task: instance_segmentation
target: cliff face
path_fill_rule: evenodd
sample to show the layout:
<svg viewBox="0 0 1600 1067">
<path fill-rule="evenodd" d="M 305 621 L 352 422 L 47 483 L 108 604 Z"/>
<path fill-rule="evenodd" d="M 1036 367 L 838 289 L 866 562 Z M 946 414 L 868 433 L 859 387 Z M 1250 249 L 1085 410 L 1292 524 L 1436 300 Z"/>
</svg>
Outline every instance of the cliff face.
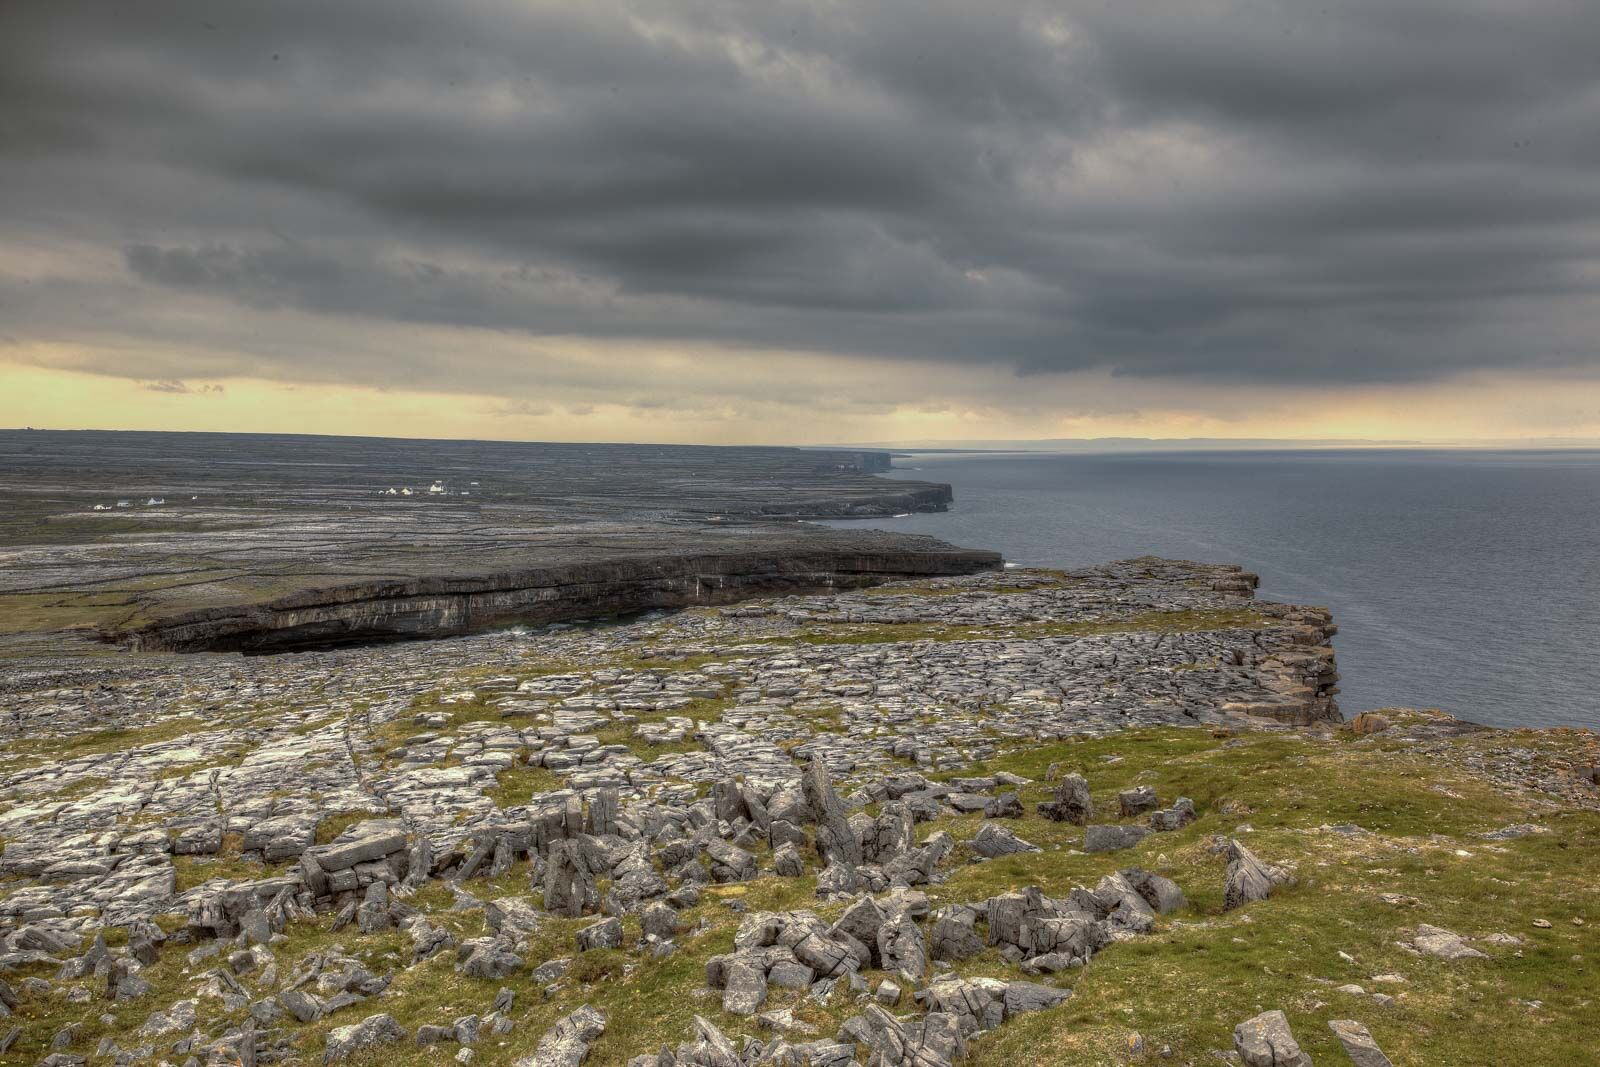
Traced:
<svg viewBox="0 0 1600 1067">
<path fill-rule="evenodd" d="M 305 591 L 267 603 L 198 610 L 162 619 L 134 631 L 106 635 L 140 651 L 237 651 L 263 653 L 351 644 L 449 636 L 516 624 L 538 625 L 652 609 L 724 604 L 760 595 L 807 593 L 860 588 L 893 579 L 969 574 L 999 567 L 998 553 L 942 547 L 830 549 L 641 556 L 484 575 L 423 577 L 347 584 Z"/>
</svg>

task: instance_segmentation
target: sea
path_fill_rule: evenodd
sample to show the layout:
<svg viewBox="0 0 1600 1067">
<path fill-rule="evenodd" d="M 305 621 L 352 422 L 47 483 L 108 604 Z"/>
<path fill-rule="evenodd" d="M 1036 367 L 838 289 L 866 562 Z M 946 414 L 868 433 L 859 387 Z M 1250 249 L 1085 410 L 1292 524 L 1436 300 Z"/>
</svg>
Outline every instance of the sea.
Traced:
<svg viewBox="0 0 1600 1067">
<path fill-rule="evenodd" d="M 1600 451 L 1320 450 L 1101 454 L 1025 453 L 930 453 L 899 457 L 892 477 L 948 482 L 956 498 L 949 512 L 839 523 L 930 534 L 959 545 L 995 549 L 1017 565 L 1072 568 L 1143 555 L 1239 564 L 1261 576 L 1260 598 L 1330 607 L 1339 630 L 1334 642 L 1341 678 L 1340 706 L 1347 715 L 1389 706 L 1437 708 L 1488 726 L 1600 726 Z"/>
</svg>

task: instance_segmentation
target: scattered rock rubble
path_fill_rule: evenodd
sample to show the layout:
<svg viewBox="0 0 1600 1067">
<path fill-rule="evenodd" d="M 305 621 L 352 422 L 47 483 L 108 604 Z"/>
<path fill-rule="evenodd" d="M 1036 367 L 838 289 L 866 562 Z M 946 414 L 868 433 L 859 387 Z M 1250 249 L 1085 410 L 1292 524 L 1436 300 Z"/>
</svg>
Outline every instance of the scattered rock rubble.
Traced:
<svg viewBox="0 0 1600 1067">
<path fill-rule="evenodd" d="M 512 1029 L 509 989 L 483 1011 L 409 1030 L 380 1008 L 391 978 L 330 947 L 286 971 L 272 949 L 295 924 L 328 913 L 343 937 L 404 931 L 411 967 L 443 955 L 463 978 L 492 983 L 526 970 L 554 982 L 566 963 L 528 958 L 528 938 L 551 917 L 593 917 L 571 943 L 576 954 L 622 946 L 622 916 L 638 916 L 647 951 L 666 955 L 703 886 L 815 873 L 818 899 L 849 903 L 832 924 L 806 910 L 746 915 L 730 952 L 707 965 L 707 983 L 732 1015 L 762 1017 L 770 987 L 861 993 L 864 1007 L 834 1039 L 735 1042 L 703 1018 L 678 1050 L 642 1055 L 634 1064 L 847 1064 L 865 1047 L 870 1064 L 949 1065 L 973 1035 L 1066 999 L 1067 991 L 1030 980 L 1077 967 L 1185 902 L 1180 886 L 1134 866 L 1052 897 L 1036 887 L 932 910 L 923 891 L 957 858 L 980 861 L 1038 849 L 1001 824 L 1023 813 L 1016 776 L 927 778 L 993 754 L 998 741 L 1047 740 L 1147 724 L 1278 725 L 1337 719 L 1327 613 L 1251 600 L 1254 578 L 1233 568 L 1141 560 L 1069 574 L 1011 571 L 833 597 L 798 597 L 591 629 L 565 628 L 275 659 L 189 658 L 179 673 L 159 657 L 127 658 L 9 680 L 0 695 L 26 737 L 59 736 L 59 758 L 24 745 L 1 758 L 0 875 L 18 884 L 0 903 L 0 971 L 46 963 L 70 981 L 92 976 L 111 1001 L 151 998 L 139 972 L 167 953 L 186 953 L 197 978 L 192 997 L 151 1007 L 123 1062 L 190 1057 L 197 1063 L 283 1061 L 296 1025 L 350 1016 L 326 1034 L 325 1063 L 384 1045 L 460 1045 Z M 1128 789 L 1111 812 L 1095 813 L 1083 776 L 1059 779 L 1039 814 L 1083 828 L 1084 851 L 1122 850 L 1195 819 L 1193 801 Z M 606 1026 L 598 1011 L 581 1009 L 543 1036 L 524 1064 L 576 1067 Z M 440 881 L 484 915 L 487 935 L 460 940 L 407 900 Z M 1259 900 L 1288 877 L 1235 842 L 1227 845 L 1227 906 Z M 1019 968 L 1016 980 L 953 977 L 940 969 L 990 947 Z M 476 903 L 472 881 L 504 875 L 521 862 L 529 873 L 525 895 Z M 965 847 L 941 831 L 918 841 L 917 823 L 970 812 L 986 821 Z M 195 1031 L 196 998 L 235 1013 L 225 1032 Z M 499 789 L 520 774 L 537 786 L 512 800 Z M 81 1055 L 70 1028 L 59 1035 L 57 1055 Z M 109 728 L 121 742 L 73 747 Z M 126 945 L 107 946 L 110 928 L 126 930 Z M 862 970 L 890 976 L 868 989 Z M 182 914 L 176 930 L 152 920 Z"/>
</svg>

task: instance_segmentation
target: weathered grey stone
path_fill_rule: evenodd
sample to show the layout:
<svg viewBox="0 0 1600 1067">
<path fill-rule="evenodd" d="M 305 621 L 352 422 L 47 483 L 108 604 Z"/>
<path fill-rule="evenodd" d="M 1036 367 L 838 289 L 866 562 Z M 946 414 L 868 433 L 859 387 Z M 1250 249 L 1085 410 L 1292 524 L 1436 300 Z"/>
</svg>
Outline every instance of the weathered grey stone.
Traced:
<svg viewBox="0 0 1600 1067">
<path fill-rule="evenodd" d="M 766 1001 L 767 989 L 767 979 L 765 974 L 745 962 L 738 962 L 727 968 L 722 1001 L 724 1010 L 732 1014 L 749 1016 L 755 1014 Z"/>
<path fill-rule="evenodd" d="M 828 865 L 817 876 L 817 894 L 824 897 L 847 895 L 856 891 L 859 881 L 856 869 L 843 863 L 836 862 Z"/>
<path fill-rule="evenodd" d="M 961 905 L 952 905 L 941 909 L 935 918 L 928 935 L 928 950 L 932 959 L 953 962 L 968 958 L 982 951 L 983 945 L 975 931 L 976 911 Z"/>
<path fill-rule="evenodd" d="M 1118 872 L 1158 914 L 1166 914 L 1187 906 L 1187 901 L 1181 889 L 1172 881 L 1162 876 L 1137 868 L 1128 868 Z"/>
<path fill-rule="evenodd" d="M 583 952 L 595 949 L 615 949 L 621 947 L 623 939 L 623 929 L 620 920 L 615 917 L 607 917 L 578 931 L 575 938 L 578 952 Z"/>
<path fill-rule="evenodd" d="M 580 1067 L 594 1041 L 602 1035 L 606 1027 L 606 1019 L 603 1013 L 588 1004 L 561 1019 L 541 1037 L 533 1054 L 517 1059 L 515 1067 Z"/>
<path fill-rule="evenodd" d="M 1083 847 L 1084 852 L 1094 853 L 1120 850 L 1136 845 L 1152 832 L 1145 827 L 1132 825 L 1103 824 L 1086 826 Z"/>
<path fill-rule="evenodd" d="M 1228 863 L 1224 891 L 1223 911 L 1228 911 L 1252 902 L 1265 899 L 1277 886 L 1291 882 L 1291 877 L 1281 869 L 1264 863 L 1249 850 L 1237 841 L 1229 841 L 1225 853 Z"/>
<path fill-rule="evenodd" d="M 548 858 L 544 885 L 545 909 L 559 916 L 575 918 L 592 911 L 598 906 L 598 893 L 595 876 L 577 842 L 569 840 L 558 840 L 551 847 Z"/>
<path fill-rule="evenodd" d="M 1448 930 L 1426 924 L 1419 924 L 1412 942 L 1415 948 L 1423 955 L 1449 960 L 1472 959 L 1488 958 L 1486 954 L 1467 945 L 1465 939 L 1460 935 Z"/>
<path fill-rule="evenodd" d="M 1151 812 L 1147 822 L 1154 832 L 1171 832 L 1179 830 L 1195 821 L 1197 816 L 1192 800 L 1186 797 L 1179 797 L 1169 809 Z"/>
<path fill-rule="evenodd" d="M 654 937 L 663 941 L 671 939 L 676 934 L 679 921 L 679 914 L 676 909 L 661 901 L 655 901 L 646 906 L 640 915 L 641 933 L 648 937 Z"/>
<path fill-rule="evenodd" d="M 470 977 L 493 980 L 506 978 L 521 968 L 523 960 L 505 944 L 494 939 L 485 938 L 463 943 L 459 946 L 457 971 Z"/>
<path fill-rule="evenodd" d="M 1022 818 L 1024 814 L 1023 806 L 1019 797 L 1015 792 L 1006 792 L 988 800 L 983 809 L 985 818 Z"/>
<path fill-rule="evenodd" d="M 1008 829 L 988 822 L 981 828 L 970 843 L 972 848 L 981 855 L 990 858 L 1024 852 L 1039 852 L 1038 847 L 1024 840 Z"/>
<path fill-rule="evenodd" d="M 1152 810 L 1158 807 L 1159 803 L 1156 791 L 1152 785 L 1143 785 L 1123 790 L 1118 793 L 1118 801 L 1121 818 L 1131 818 Z"/>
<path fill-rule="evenodd" d="M 781 961 L 772 965 L 767 975 L 767 980 L 770 985 L 775 985 L 781 988 L 797 990 L 809 988 L 815 980 L 815 973 L 809 966 L 793 961 Z"/>
<path fill-rule="evenodd" d="M 1356 1020 L 1330 1020 L 1329 1026 L 1355 1067 L 1393 1067 L 1391 1060 L 1383 1053 L 1366 1027 Z"/>
<path fill-rule="evenodd" d="M 353 1054 L 383 1045 L 401 1042 L 407 1039 L 407 1031 L 389 1014 L 377 1014 L 366 1018 L 356 1024 L 334 1028 L 326 1036 L 323 1063 L 330 1063 L 345 1059 Z"/>
<path fill-rule="evenodd" d="M 816 846 L 821 861 L 826 865 L 837 863 L 853 868 L 864 862 L 860 844 L 850 826 L 842 803 L 833 789 L 826 767 L 819 758 L 812 758 L 802 777 L 802 787 L 806 804 L 810 809 L 816 824 Z"/>
<path fill-rule="evenodd" d="M 380 859 L 405 848 L 407 841 L 403 825 L 393 820 L 371 820 L 353 826 L 332 843 L 310 849 L 317 863 L 323 871 L 330 872 L 348 869 L 358 864 Z"/>
<path fill-rule="evenodd" d="M 1041 803 L 1038 809 L 1041 816 L 1056 821 L 1085 825 L 1093 815 L 1093 805 L 1087 781 L 1080 774 L 1069 774 L 1056 786 L 1053 801 Z"/>
<path fill-rule="evenodd" d="M 804 864 L 797 846 L 793 843 L 784 843 L 775 850 L 773 856 L 775 874 L 784 877 L 801 877 L 804 872 Z"/>
<path fill-rule="evenodd" d="M 1104 913 L 1104 920 L 1117 936 L 1149 933 L 1154 924 L 1154 910 L 1127 878 L 1119 874 L 1104 876 L 1092 894 L 1098 909 Z"/>
<path fill-rule="evenodd" d="M 1051 1008 L 1067 1000 L 1071 995 L 1070 990 L 1024 981 L 1012 981 L 1007 984 L 1003 998 L 1007 1018 L 1024 1013 Z"/>
<path fill-rule="evenodd" d="M 889 916 L 876 933 L 877 957 L 882 968 L 900 977 L 913 986 L 920 983 L 927 969 L 928 957 L 921 930 L 911 918 L 901 911 Z"/>
<path fill-rule="evenodd" d="M 714 841 L 706 846 L 706 854 L 711 862 L 711 872 L 713 880 L 720 883 L 726 883 L 746 881 L 756 877 L 758 870 L 757 862 L 752 854 L 727 842 Z"/>
<path fill-rule="evenodd" d="M 881 966 L 880 957 L 876 954 L 879 932 L 888 918 L 884 911 L 872 897 L 863 895 L 855 899 L 845 910 L 833 925 L 832 930 L 845 932 L 856 940 L 873 948 L 872 966 Z"/>
<path fill-rule="evenodd" d="M 976 978 L 942 978 L 930 983 L 925 993 L 925 999 L 930 1011 L 943 1014 L 955 1020 L 962 1035 L 994 1029 L 1001 1025 L 1005 1017 L 1005 994 L 1008 983 L 996 979 L 980 977 Z"/>
<path fill-rule="evenodd" d="M 1311 1067 L 1312 1062 L 1309 1056 L 1303 1052 L 1293 1036 L 1284 1012 L 1273 1009 L 1237 1025 L 1234 1032 L 1234 1047 L 1246 1067 Z"/>
<path fill-rule="evenodd" d="M 323 1003 L 315 996 L 299 989 L 287 989 L 277 995 L 278 1000 L 285 1010 L 301 1023 L 309 1023 L 320 1019 L 324 1013 Z"/>
</svg>

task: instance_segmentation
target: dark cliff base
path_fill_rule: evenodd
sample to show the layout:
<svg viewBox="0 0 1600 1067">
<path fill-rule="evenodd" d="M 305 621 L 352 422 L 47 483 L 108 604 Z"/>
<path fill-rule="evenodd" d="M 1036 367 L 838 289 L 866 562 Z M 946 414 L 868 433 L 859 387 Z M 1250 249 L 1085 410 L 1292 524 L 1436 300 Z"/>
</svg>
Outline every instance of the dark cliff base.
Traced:
<svg viewBox="0 0 1600 1067">
<path fill-rule="evenodd" d="M 453 576 L 352 584 L 301 593 L 266 604 L 200 610 L 160 620 L 135 630 L 104 635 L 141 651 L 235 651 L 260 654 L 344 645 L 452 636 L 515 624 L 537 625 L 653 609 L 725 604 L 750 597 L 856 589 L 894 579 L 969 574 L 1001 566 L 997 553 L 950 548 L 931 541 L 924 547 L 859 548 L 848 545 L 824 549 L 788 545 L 739 553 L 659 554 L 480 576 Z"/>
</svg>

